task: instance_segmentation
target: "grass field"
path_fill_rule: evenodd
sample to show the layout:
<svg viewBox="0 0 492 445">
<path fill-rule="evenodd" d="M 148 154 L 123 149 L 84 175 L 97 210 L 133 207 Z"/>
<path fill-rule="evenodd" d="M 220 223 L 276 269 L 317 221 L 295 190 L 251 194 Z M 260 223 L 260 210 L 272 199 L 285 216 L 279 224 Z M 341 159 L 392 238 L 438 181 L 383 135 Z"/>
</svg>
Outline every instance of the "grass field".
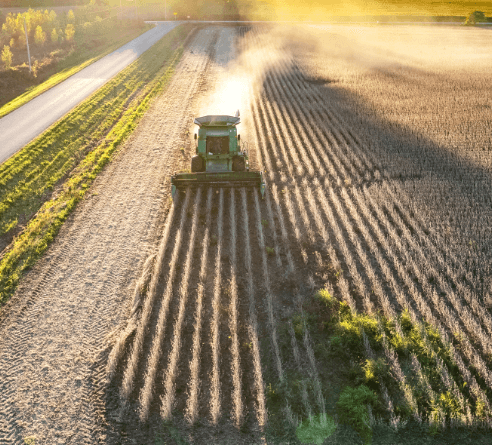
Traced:
<svg viewBox="0 0 492 445">
<path fill-rule="evenodd" d="M 343 1 L 319 1 L 314 4 L 304 5 L 290 0 L 284 1 L 273 0 L 264 2 L 258 2 L 258 9 L 264 14 L 276 17 L 277 20 L 292 20 L 296 19 L 317 20 L 329 19 L 334 16 L 402 16 L 406 15 L 415 16 L 467 16 L 476 10 L 484 12 L 486 16 L 492 16 L 492 5 L 486 1 L 475 2 L 471 1 L 400 1 L 396 0 L 382 1 L 375 0 L 367 1 L 352 0 L 348 2 Z M 255 12 L 255 2 L 251 2 L 250 10 Z"/>
<path fill-rule="evenodd" d="M 183 41 L 192 26 L 181 26 L 171 32 L 136 61 L 26 147 L 0 166 L 0 234 L 3 250 L 0 262 L 0 302 L 4 303 L 13 292 L 23 272 L 34 264 L 55 236 L 63 222 L 84 195 L 87 189 L 98 173 L 110 159 L 115 150 L 130 133 L 155 96 L 165 88 L 181 55 Z"/>
</svg>

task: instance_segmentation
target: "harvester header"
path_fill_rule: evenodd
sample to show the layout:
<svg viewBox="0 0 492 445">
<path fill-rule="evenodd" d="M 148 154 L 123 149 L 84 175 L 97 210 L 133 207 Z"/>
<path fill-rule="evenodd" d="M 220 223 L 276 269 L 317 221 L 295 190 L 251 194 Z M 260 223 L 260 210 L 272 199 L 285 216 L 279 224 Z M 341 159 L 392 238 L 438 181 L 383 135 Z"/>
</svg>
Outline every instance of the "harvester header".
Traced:
<svg viewBox="0 0 492 445">
<path fill-rule="evenodd" d="M 173 198 L 177 190 L 204 185 L 222 187 L 258 187 L 263 197 L 265 190 L 265 185 L 262 171 L 249 171 L 249 160 L 247 152 L 242 149 L 236 126 L 240 123 L 239 110 L 235 116 L 219 115 L 209 115 L 195 118 L 194 122 L 199 128 L 198 133 L 195 133 L 196 147 L 196 152 L 191 161 L 191 173 L 178 173 L 172 176 L 171 181 Z"/>
</svg>

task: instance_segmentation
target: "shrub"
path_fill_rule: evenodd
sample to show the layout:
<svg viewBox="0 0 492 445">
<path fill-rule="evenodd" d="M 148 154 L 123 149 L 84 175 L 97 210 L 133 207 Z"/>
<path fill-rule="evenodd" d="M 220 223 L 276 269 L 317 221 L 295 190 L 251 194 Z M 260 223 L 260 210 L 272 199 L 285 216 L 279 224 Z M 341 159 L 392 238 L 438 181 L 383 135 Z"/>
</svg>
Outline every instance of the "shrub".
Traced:
<svg viewBox="0 0 492 445">
<path fill-rule="evenodd" d="M 104 26 L 102 22 L 102 18 L 101 17 L 97 15 L 95 19 L 94 27 L 95 27 L 96 32 L 102 32 L 103 30 L 103 26 Z"/>
<path fill-rule="evenodd" d="M 341 337 L 344 346 L 346 350 L 349 350 L 353 353 L 359 355 L 363 354 L 363 350 L 362 335 L 359 325 L 356 320 L 347 320 L 345 321 L 341 321 L 337 326 L 337 335 Z"/>
<path fill-rule="evenodd" d="M 327 307 L 331 309 L 338 305 L 338 301 L 331 295 L 327 289 L 321 289 L 315 294 L 315 298 L 321 303 L 323 304 Z"/>
<path fill-rule="evenodd" d="M 378 385 L 380 382 L 380 380 L 383 376 L 388 374 L 389 369 L 388 365 L 383 358 L 379 358 L 375 360 L 373 359 L 367 359 L 365 364 L 363 367 L 365 375 L 365 380 L 368 385 Z"/>
<path fill-rule="evenodd" d="M 34 60 L 32 64 L 32 73 L 33 77 L 37 77 L 38 72 L 39 68 L 39 62 L 38 60 Z"/>
<path fill-rule="evenodd" d="M 65 31 L 65 36 L 67 41 L 69 42 L 73 41 L 73 39 L 75 32 L 75 28 L 73 24 L 69 23 L 70 24 L 67 24 Z"/>
<path fill-rule="evenodd" d="M 303 443 L 314 443 L 320 445 L 324 442 L 327 437 L 331 436 L 337 427 L 336 423 L 330 416 L 324 415 L 319 415 L 309 419 L 307 419 L 300 424 L 296 430 L 296 437 Z"/>
<path fill-rule="evenodd" d="M 40 46 L 44 45 L 44 44 L 46 41 L 46 33 L 43 31 L 41 26 L 39 25 L 38 25 L 35 30 L 34 39 L 36 44 Z"/>
<path fill-rule="evenodd" d="M 1 55 L 1 59 L 4 64 L 4 66 L 6 70 L 10 69 L 12 62 L 12 53 L 9 46 L 5 44 Z"/>
<path fill-rule="evenodd" d="M 474 25 L 481 22 L 485 22 L 486 18 L 484 13 L 480 11 L 475 11 L 469 15 L 465 22 L 465 25 Z"/>
<path fill-rule="evenodd" d="M 72 10 L 69 10 L 68 14 L 67 12 L 67 21 L 70 25 L 71 24 L 75 23 L 75 16 Z"/>
<path fill-rule="evenodd" d="M 53 28 L 52 32 L 51 33 L 51 39 L 52 43 L 57 43 L 59 38 L 58 33 L 56 29 L 57 28 Z"/>
<path fill-rule="evenodd" d="M 295 335 L 301 338 L 304 334 L 305 329 L 306 321 L 304 316 L 300 314 L 297 314 L 292 317 L 292 320 L 293 328 Z"/>
<path fill-rule="evenodd" d="M 377 398 L 374 392 L 370 390 L 367 386 L 362 385 L 355 388 L 349 387 L 344 388 L 337 403 L 337 410 L 340 422 L 352 426 L 360 435 L 366 443 L 370 443 L 372 436 L 372 430 L 369 424 L 369 416 L 367 408 L 367 404 L 374 405 L 377 403 Z"/>
<path fill-rule="evenodd" d="M 19 47 L 25 47 L 26 45 L 26 38 L 25 33 L 23 33 L 19 35 L 18 39 L 18 43 Z"/>
</svg>

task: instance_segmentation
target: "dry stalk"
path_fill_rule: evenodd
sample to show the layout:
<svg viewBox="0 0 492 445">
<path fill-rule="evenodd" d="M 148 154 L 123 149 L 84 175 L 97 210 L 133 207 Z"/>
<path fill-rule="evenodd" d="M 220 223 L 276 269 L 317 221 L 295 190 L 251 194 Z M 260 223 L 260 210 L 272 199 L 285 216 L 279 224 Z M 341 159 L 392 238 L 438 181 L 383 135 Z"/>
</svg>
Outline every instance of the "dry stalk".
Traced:
<svg viewBox="0 0 492 445">
<path fill-rule="evenodd" d="M 170 418 L 175 396 L 174 382 L 177 374 L 177 366 L 181 344 L 183 319 L 184 319 L 186 303 L 188 295 L 188 286 L 192 264 L 195 242 L 195 238 L 198 216 L 198 212 L 200 207 L 202 190 L 199 188 L 196 195 L 194 206 L 194 210 L 191 229 L 189 246 L 185 262 L 183 274 L 179 290 L 179 296 L 180 300 L 179 305 L 178 316 L 175 323 L 172 341 L 172 350 L 169 359 L 167 368 L 164 372 L 164 383 L 165 393 L 162 398 L 161 415 L 165 420 Z M 148 413 L 148 405 L 145 406 Z M 142 410 L 144 405 L 142 403 Z"/>
<path fill-rule="evenodd" d="M 193 338 L 192 357 L 190 364 L 190 372 L 189 395 L 185 415 L 189 422 L 192 424 L 196 421 L 198 413 L 199 376 L 201 343 L 200 340 L 201 336 L 202 314 L 202 308 L 204 292 L 204 281 L 206 276 L 208 255 L 209 235 L 211 216 L 212 192 L 212 187 L 208 190 L 206 210 L 206 225 L 204 237 L 202 243 L 202 251 L 201 262 L 197 295 L 197 308 L 195 318 L 195 322 Z"/>
<path fill-rule="evenodd" d="M 126 367 L 120 392 L 122 399 L 126 401 L 133 389 L 133 382 L 138 363 L 139 358 L 143 344 L 143 339 L 145 335 L 149 319 L 154 303 L 156 296 L 156 289 L 158 278 L 161 273 L 164 254 L 166 249 L 171 227 L 174 219 L 176 202 L 171 208 L 166 221 L 163 236 L 160 243 L 157 256 L 155 263 L 155 269 L 150 284 L 148 296 L 144 304 L 142 315 L 128 363 Z M 182 229 L 184 212 L 187 206 L 188 198 L 189 194 L 187 194 L 181 215 L 180 229 Z"/>
</svg>

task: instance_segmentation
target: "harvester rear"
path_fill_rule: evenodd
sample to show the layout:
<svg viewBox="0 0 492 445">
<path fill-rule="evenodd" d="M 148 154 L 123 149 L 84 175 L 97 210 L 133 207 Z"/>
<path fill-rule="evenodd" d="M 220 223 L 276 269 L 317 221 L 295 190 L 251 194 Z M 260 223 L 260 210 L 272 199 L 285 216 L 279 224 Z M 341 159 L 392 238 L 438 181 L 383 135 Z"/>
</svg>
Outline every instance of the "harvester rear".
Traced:
<svg viewBox="0 0 492 445">
<path fill-rule="evenodd" d="M 196 152 L 191 161 L 191 173 L 177 173 L 171 177 L 172 191 L 173 198 L 177 190 L 203 185 L 221 187 L 257 187 L 263 197 L 265 190 L 265 185 L 262 172 L 258 171 L 249 171 L 249 161 L 247 152 L 242 149 L 236 126 L 240 123 L 239 112 L 234 116 L 212 115 L 195 118 L 194 123 L 200 127 L 195 137 L 196 143 Z"/>
</svg>

